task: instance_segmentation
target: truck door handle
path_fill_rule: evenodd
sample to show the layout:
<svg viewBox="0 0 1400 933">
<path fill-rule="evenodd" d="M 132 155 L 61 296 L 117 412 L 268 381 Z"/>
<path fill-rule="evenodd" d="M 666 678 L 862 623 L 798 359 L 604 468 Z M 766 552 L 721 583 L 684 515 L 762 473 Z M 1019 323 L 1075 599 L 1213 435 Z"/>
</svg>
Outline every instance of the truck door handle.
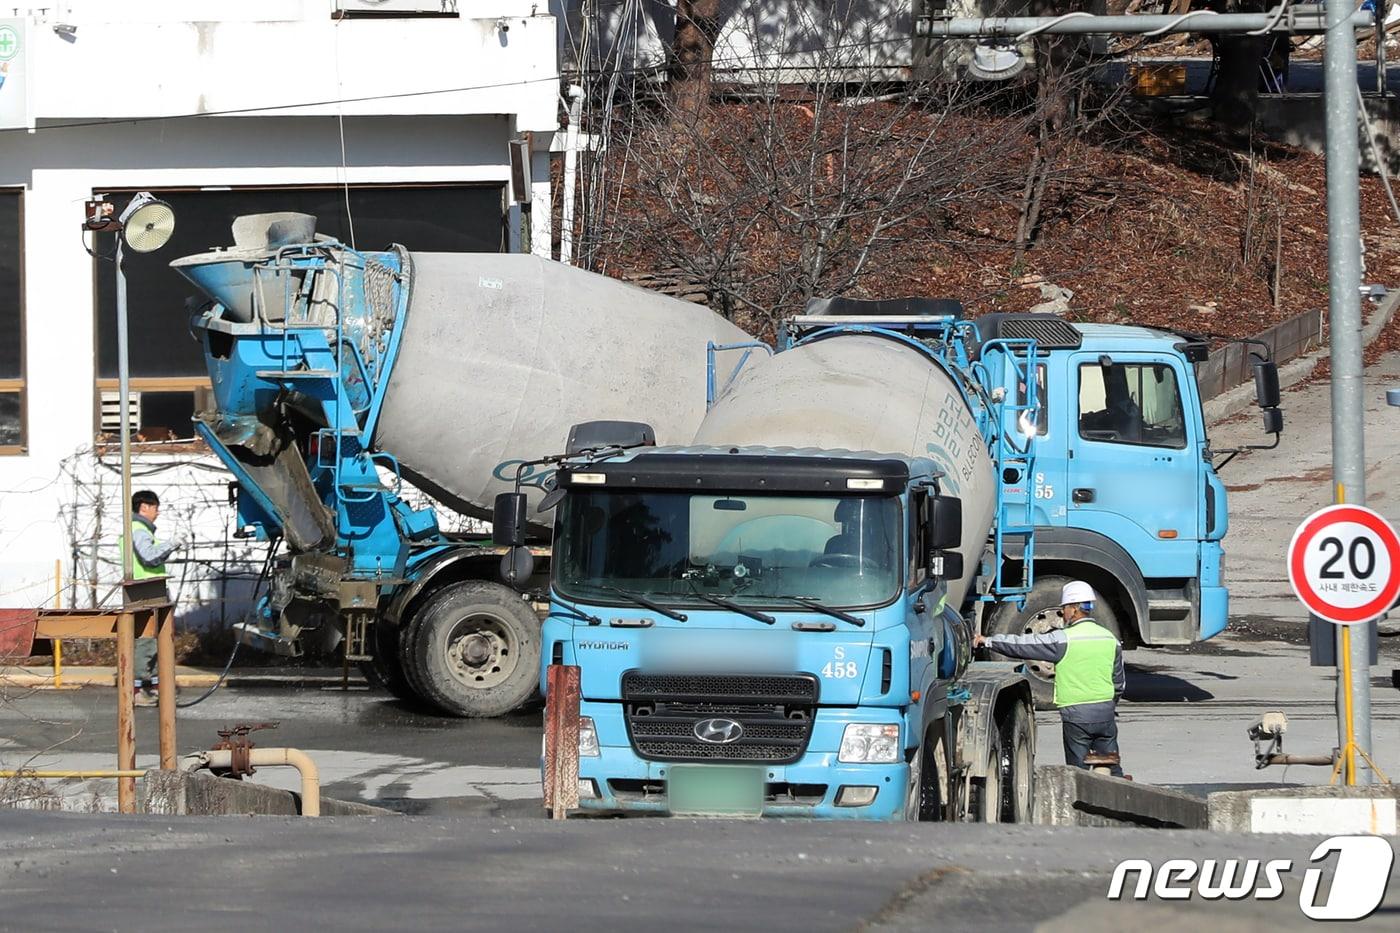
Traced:
<svg viewBox="0 0 1400 933">
<path fill-rule="evenodd" d="M 1092 503 L 1095 499 L 1095 490 L 1091 488 L 1075 488 L 1072 492 L 1072 500 L 1076 503 Z"/>
</svg>

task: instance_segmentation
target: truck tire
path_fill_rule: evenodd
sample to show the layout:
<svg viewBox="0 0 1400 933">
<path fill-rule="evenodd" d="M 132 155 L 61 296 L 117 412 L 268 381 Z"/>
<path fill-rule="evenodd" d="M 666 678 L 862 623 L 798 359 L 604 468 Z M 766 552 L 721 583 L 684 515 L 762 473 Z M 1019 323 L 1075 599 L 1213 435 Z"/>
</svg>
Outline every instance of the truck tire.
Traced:
<svg viewBox="0 0 1400 933">
<path fill-rule="evenodd" d="M 1063 586 L 1071 580 L 1065 576 L 1049 575 L 1038 578 L 1026 598 L 1024 609 L 1018 610 L 1014 602 L 1009 601 L 999 604 L 988 619 L 986 625 L 986 634 L 1012 634 L 1041 633 L 1064 626 L 1059 602 Z M 1036 709 L 1053 709 L 1054 664 L 1049 662 L 1032 661 L 1024 663 L 1025 671 L 1030 684 Z M 1122 640 L 1116 613 L 1106 600 L 1100 598 L 1095 609 L 1093 619 Z M 993 658 L 1006 659 L 1003 655 L 991 651 Z"/>
<path fill-rule="evenodd" d="M 488 718 L 509 713 L 530 699 L 539 677 L 540 621 L 531 608 L 517 593 L 499 584 L 473 580 L 449 584 L 431 596 L 415 611 L 404 637 L 406 680 L 423 699 L 446 714 L 466 718 Z"/>
<path fill-rule="evenodd" d="M 374 651 L 371 660 L 359 662 L 360 669 L 371 687 L 384 689 L 399 700 L 413 704 L 422 704 L 422 698 L 412 687 L 405 673 L 399 639 L 399 630 L 382 622 L 375 622 Z"/>
<path fill-rule="evenodd" d="M 1000 725 L 1002 774 L 1001 780 L 1002 800 L 1001 821 L 1008 823 L 1030 823 L 1032 816 L 1034 781 L 1034 758 L 1032 714 L 1028 705 L 1018 701 L 1012 704 Z"/>
<path fill-rule="evenodd" d="M 992 729 L 989 733 L 985 764 L 985 776 L 981 778 L 971 778 L 965 819 L 972 822 L 989 823 L 1001 823 L 1002 805 L 1002 746 L 1000 729 Z"/>
<path fill-rule="evenodd" d="M 944 803 L 946 799 L 946 780 L 942 773 L 945 758 L 941 733 L 931 728 L 910 763 L 910 778 L 906 796 L 905 821 L 942 821 L 944 814 Z"/>
</svg>

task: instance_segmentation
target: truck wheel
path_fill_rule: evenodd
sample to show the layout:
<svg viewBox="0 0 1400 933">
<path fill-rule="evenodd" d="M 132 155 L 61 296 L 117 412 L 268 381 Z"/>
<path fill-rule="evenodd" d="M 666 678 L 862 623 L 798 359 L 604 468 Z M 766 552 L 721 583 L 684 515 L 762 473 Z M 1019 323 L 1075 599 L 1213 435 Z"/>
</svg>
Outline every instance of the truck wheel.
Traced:
<svg viewBox="0 0 1400 933">
<path fill-rule="evenodd" d="M 990 823 L 1001 823 L 1002 803 L 1002 748 L 1000 730 L 993 729 L 989 733 L 984 778 L 970 780 L 970 791 L 967 812 L 967 819 L 973 822 Z"/>
<path fill-rule="evenodd" d="M 1024 609 L 1020 610 L 1010 601 L 1000 604 L 987 621 L 987 634 L 1015 634 L 1042 633 L 1063 627 L 1063 619 L 1059 600 L 1063 586 L 1070 581 L 1066 576 L 1048 575 L 1037 579 L 1025 602 Z M 1053 709 L 1054 664 L 1046 661 L 1029 661 L 1024 664 L 1036 709 Z M 1093 619 L 1121 639 L 1121 634 L 1116 614 L 1106 600 L 1099 599 Z M 992 652 L 993 657 L 1007 659 L 1002 655 Z"/>
<path fill-rule="evenodd" d="M 1018 701 L 1013 704 L 1001 725 L 1002 799 L 1001 820 L 1010 823 L 1027 823 L 1031 821 L 1034 783 L 1034 754 L 1031 712 L 1028 706 Z"/>
<path fill-rule="evenodd" d="M 513 710 L 530 698 L 537 684 L 540 646 L 540 621 L 531 608 L 516 592 L 498 584 L 481 581 L 464 581 L 445 586 L 416 610 L 405 638 L 405 656 L 409 683 L 430 703 L 450 715 L 472 718 L 500 716 Z"/>
<path fill-rule="evenodd" d="M 372 660 L 359 662 L 360 670 L 372 687 L 382 688 L 398 699 L 410 703 L 421 703 L 422 699 L 408 681 L 399 644 L 399 630 L 381 622 L 375 622 L 374 651 Z"/>
<path fill-rule="evenodd" d="M 910 774 L 904 814 L 907 821 L 939 821 L 943 819 L 944 805 L 946 798 L 946 781 L 942 774 L 944 757 L 943 742 L 940 734 L 935 740 L 935 732 L 931 729 L 910 763 Z"/>
</svg>

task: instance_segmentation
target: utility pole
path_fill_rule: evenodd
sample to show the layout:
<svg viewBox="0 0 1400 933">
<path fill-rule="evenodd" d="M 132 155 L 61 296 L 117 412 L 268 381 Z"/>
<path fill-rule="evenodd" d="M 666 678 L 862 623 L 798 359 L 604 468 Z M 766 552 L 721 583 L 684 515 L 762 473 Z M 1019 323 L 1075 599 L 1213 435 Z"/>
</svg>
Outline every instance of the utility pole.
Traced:
<svg viewBox="0 0 1400 933">
<path fill-rule="evenodd" d="M 1329 266 L 1329 318 L 1331 334 L 1331 386 L 1334 504 L 1366 505 L 1364 445 L 1364 381 L 1360 303 L 1360 247 L 1357 65 L 1353 0 L 1327 0 L 1325 10 L 1327 25 L 1324 53 L 1324 98 L 1326 109 L 1326 164 Z M 1337 708 L 1343 710 L 1350 695 L 1352 738 L 1362 761 L 1349 776 L 1362 785 L 1371 783 L 1370 626 L 1337 626 Z M 1338 716 L 1339 748 L 1349 751 L 1344 716 Z M 1350 671 L 1350 682 L 1344 682 L 1343 669 Z"/>
</svg>

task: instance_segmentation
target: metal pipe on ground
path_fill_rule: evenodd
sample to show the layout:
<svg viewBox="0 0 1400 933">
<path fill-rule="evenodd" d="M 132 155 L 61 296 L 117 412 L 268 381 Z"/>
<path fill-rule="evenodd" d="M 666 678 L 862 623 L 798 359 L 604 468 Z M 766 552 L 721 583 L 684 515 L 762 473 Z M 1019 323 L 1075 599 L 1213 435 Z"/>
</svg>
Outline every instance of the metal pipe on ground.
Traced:
<svg viewBox="0 0 1400 933">
<path fill-rule="evenodd" d="M 308 817 L 320 817 L 320 798 L 319 771 L 313 759 L 303 751 L 290 748 L 253 748 L 248 751 L 248 763 L 256 767 L 289 766 L 299 770 L 301 781 L 301 815 Z M 210 750 L 198 754 L 195 758 L 195 768 L 227 769 L 233 766 L 233 750 Z"/>
</svg>

